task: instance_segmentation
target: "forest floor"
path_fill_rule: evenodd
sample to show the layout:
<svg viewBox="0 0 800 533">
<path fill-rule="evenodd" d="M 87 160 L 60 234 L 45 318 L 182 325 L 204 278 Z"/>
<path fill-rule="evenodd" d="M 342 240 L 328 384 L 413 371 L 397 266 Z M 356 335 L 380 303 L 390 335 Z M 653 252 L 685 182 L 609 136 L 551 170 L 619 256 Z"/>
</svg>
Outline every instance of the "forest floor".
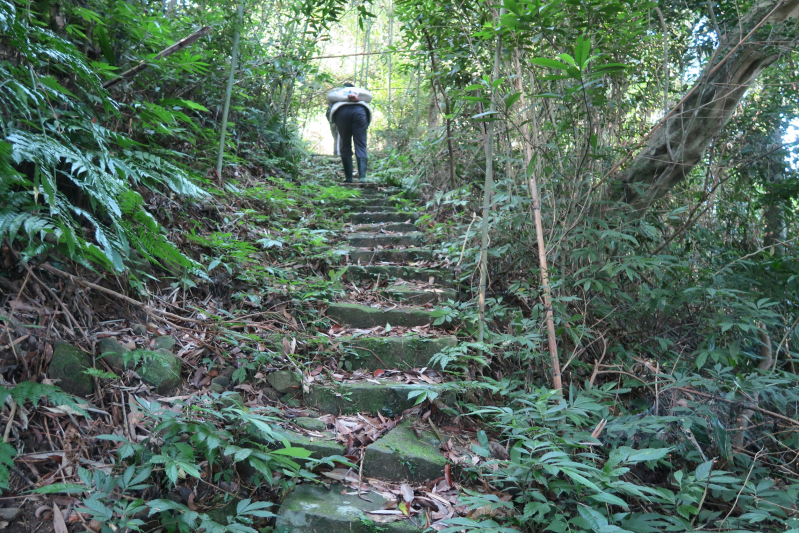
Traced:
<svg viewBox="0 0 800 533">
<path fill-rule="evenodd" d="M 480 479 L 463 477 L 460 468 L 508 458 L 508 451 L 458 411 L 451 376 L 432 368 L 431 358 L 458 345 L 458 328 L 449 321 L 445 302 L 459 300 L 452 266 L 436 252 L 436 242 L 420 209 L 397 188 L 374 184 L 344 187 L 335 178 L 338 161 L 314 156 L 303 163 L 300 180 L 261 175 L 244 168 L 202 202 L 182 204 L 152 194 L 151 209 L 185 253 L 210 267 L 207 279 L 133 260 L 130 279 L 107 277 L 80 266 L 50 261 L 3 280 L 5 328 L 1 344 L 2 367 L 20 384 L 6 401 L 17 406 L 3 422 L 8 442 L 16 449 L 9 486 L 0 503 L 0 528 L 15 532 L 84 531 L 146 529 L 193 517 L 207 530 L 351 531 L 444 529 L 447 518 L 502 516 L 512 496 Z M 457 498 L 469 493 L 495 494 L 497 504 L 470 509 Z M 13 265 L 14 251 L 3 246 L 5 266 Z M 84 400 L 63 396 L 47 385 L 56 385 Z"/>
</svg>

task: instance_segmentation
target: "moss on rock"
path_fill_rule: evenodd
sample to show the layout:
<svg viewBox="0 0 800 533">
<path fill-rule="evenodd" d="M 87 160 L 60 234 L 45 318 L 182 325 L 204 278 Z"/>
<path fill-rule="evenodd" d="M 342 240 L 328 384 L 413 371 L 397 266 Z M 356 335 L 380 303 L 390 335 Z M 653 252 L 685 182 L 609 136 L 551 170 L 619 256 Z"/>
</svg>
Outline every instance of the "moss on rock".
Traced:
<svg viewBox="0 0 800 533">
<path fill-rule="evenodd" d="M 93 393 L 93 381 L 91 377 L 83 372 L 92 367 L 92 361 L 89 355 L 81 349 L 64 342 L 56 342 L 49 368 L 48 375 L 50 379 L 58 380 L 58 386 L 66 392 L 78 396 L 85 396 Z"/>
<path fill-rule="evenodd" d="M 138 372 L 144 381 L 153 387 L 158 394 L 167 395 L 175 391 L 181 385 L 181 364 L 180 359 L 170 352 L 165 350 L 150 351 L 146 350 L 141 350 L 140 352 L 142 359 L 141 367 Z"/>
</svg>

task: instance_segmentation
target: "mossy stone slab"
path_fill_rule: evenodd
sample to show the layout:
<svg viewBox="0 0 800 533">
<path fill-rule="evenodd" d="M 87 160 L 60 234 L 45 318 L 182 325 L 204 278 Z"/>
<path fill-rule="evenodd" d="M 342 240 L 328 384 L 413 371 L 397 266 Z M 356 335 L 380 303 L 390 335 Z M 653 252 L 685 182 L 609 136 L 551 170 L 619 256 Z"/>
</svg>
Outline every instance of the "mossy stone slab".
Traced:
<svg viewBox="0 0 800 533">
<path fill-rule="evenodd" d="M 170 336 L 159 336 L 154 339 L 154 350 L 163 349 L 169 351 L 173 350 L 176 344 L 176 340 Z"/>
<path fill-rule="evenodd" d="M 360 206 L 360 210 L 364 212 L 383 213 L 393 213 L 398 212 L 398 208 L 393 206 L 381 205 L 368 205 L 364 204 L 366 205 Z"/>
<path fill-rule="evenodd" d="M 378 384 L 365 381 L 359 381 L 333 385 L 324 385 L 320 384 L 312 387 L 309 393 L 304 395 L 304 404 L 321 412 L 342 415 L 366 412 L 373 414 L 380 412 L 385 415 L 392 416 L 398 415 L 414 405 L 416 398 L 409 399 L 408 396 L 412 389 L 411 387 L 387 381 Z M 448 403 L 453 399 L 453 395 L 449 393 L 439 397 L 444 403 Z M 430 386 L 415 385 L 414 389 L 430 389 Z"/>
<path fill-rule="evenodd" d="M 439 450 L 438 439 L 432 432 L 422 431 L 422 440 L 411 430 L 411 421 L 406 421 L 392 430 L 374 443 L 367 447 L 364 459 L 363 472 L 366 476 L 395 480 L 405 480 L 415 482 L 422 482 L 426 480 L 432 480 L 444 475 L 444 468 L 448 461 Z"/>
<path fill-rule="evenodd" d="M 378 522 L 381 515 L 368 515 L 369 512 L 382 509 L 388 502 L 379 493 L 371 492 L 363 495 L 370 501 L 362 499 L 355 495 L 341 494 L 346 490 L 342 485 L 334 484 L 329 489 L 318 485 L 304 484 L 296 487 L 283 502 L 279 511 L 275 526 L 274 533 L 372 533 L 379 531 L 390 533 L 412 533 L 421 531 L 406 519 L 389 523 L 378 523 L 371 525 L 366 520 L 362 521 L 362 517 Z"/>
<path fill-rule="evenodd" d="M 343 337 L 339 339 L 342 347 L 356 353 L 346 355 L 345 360 L 350 361 L 353 368 L 361 368 L 373 371 L 379 369 L 392 369 L 415 368 L 427 366 L 432 356 L 446 348 L 457 345 L 457 337 L 450 336 L 426 338 L 414 336 L 404 336 L 402 337 L 358 337 L 354 339 Z"/>
<path fill-rule="evenodd" d="M 306 417 L 299 417 L 292 420 L 292 423 L 299 427 L 310 431 L 314 431 L 318 432 L 327 430 L 327 424 L 324 422 L 316 418 Z"/>
<path fill-rule="evenodd" d="M 142 361 L 141 366 L 138 372 L 144 381 L 153 387 L 158 394 L 164 395 L 168 395 L 174 392 L 181 384 L 181 364 L 180 359 L 170 352 L 166 350 L 161 349 L 154 351 L 142 351 Z"/>
<path fill-rule="evenodd" d="M 394 279 L 399 279 L 421 281 L 429 282 L 432 278 L 434 284 L 444 287 L 453 287 L 453 272 L 445 270 L 394 265 L 349 265 L 343 277 L 349 281 L 356 280 L 376 280 L 379 275 L 381 280 Z"/>
<path fill-rule="evenodd" d="M 333 435 L 329 434 L 331 438 L 315 438 L 305 436 L 291 430 L 277 429 L 273 429 L 273 434 L 279 439 L 274 442 L 261 431 L 254 426 L 250 426 L 248 432 L 251 437 L 256 442 L 274 449 L 284 448 L 284 439 L 292 447 L 302 448 L 311 452 L 310 459 L 322 459 L 333 456 L 343 456 L 346 451 L 344 445 L 333 440 Z M 301 463 L 305 462 L 300 458 L 293 458 L 291 459 Z"/>
<path fill-rule="evenodd" d="M 55 342 L 52 358 L 49 367 L 48 378 L 60 380 L 57 384 L 65 392 L 78 396 L 85 396 L 93 393 L 93 379 L 83 372 L 92 367 L 91 357 L 81 349 L 64 342 Z"/>
<path fill-rule="evenodd" d="M 409 221 L 414 222 L 417 218 L 415 214 L 406 212 L 390 213 L 371 213 L 365 212 L 363 213 L 353 213 L 349 215 L 348 220 L 354 224 L 376 223 L 387 222 L 404 222 Z"/>
<path fill-rule="evenodd" d="M 381 309 L 359 304 L 343 303 L 329 304 L 327 311 L 327 316 L 341 325 L 346 325 L 357 328 L 371 328 L 377 326 L 384 326 L 388 324 L 395 326 L 414 327 L 432 323 L 435 319 L 431 311 L 420 309 L 409 308 Z"/>
<path fill-rule="evenodd" d="M 115 373 L 120 374 L 125 370 L 125 365 L 123 355 L 131 350 L 120 344 L 116 339 L 109 337 L 100 340 L 97 345 L 97 350 L 98 354 L 109 366 Z"/>
<path fill-rule="evenodd" d="M 285 370 L 273 372 L 267 376 L 267 380 L 270 385 L 279 392 L 283 393 L 296 392 L 302 384 L 302 377 L 297 372 Z"/>
<path fill-rule="evenodd" d="M 355 247 L 366 247 L 370 248 L 378 246 L 418 246 L 424 243 L 424 235 L 419 232 L 401 234 L 380 234 L 360 233 L 352 234 L 347 237 L 348 244 Z"/>
<path fill-rule="evenodd" d="M 457 291 L 447 288 L 416 289 L 411 287 L 393 286 L 381 291 L 382 294 L 394 300 L 415 304 L 438 303 L 450 300 L 455 300 Z"/>
<path fill-rule="evenodd" d="M 433 259 L 433 254 L 429 249 L 415 248 L 404 248 L 402 249 L 366 250 L 353 250 L 349 252 L 351 262 L 364 264 L 378 262 L 403 263 L 408 263 L 424 261 L 429 261 Z"/>
</svg>

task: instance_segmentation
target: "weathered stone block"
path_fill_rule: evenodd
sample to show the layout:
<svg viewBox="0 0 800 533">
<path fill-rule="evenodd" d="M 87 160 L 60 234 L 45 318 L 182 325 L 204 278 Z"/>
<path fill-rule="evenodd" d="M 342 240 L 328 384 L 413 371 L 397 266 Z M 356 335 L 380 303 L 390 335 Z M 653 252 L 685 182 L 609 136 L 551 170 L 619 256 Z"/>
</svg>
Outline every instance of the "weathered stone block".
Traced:
<svg viewBox="0 0 800 533">
<path fill-rule="evenodd" d="M 414 222 L 417 218 L 414 213 L 400 212 L 396 213 L 353 213 L 349 215 L 348 220 L 354 224 L 374 223 L 389 222 L 404 222 L 409 221 Z"/>
<path fill-rule="evenodd" d="M 388 324 L 396 326 L 414 327 L 432 323 L 435 319 L 430 311 L 419 309 L 398 308 L 385 310 L 358 304 L 342 303 L 329 304 L 327 311 L 327 316 L 341 325 L 347 325 L 358 328 L 369 328 Z"/>
<path fill-rule="evenodd" d="M 93 381 L 91 377 L 83 372 L 92 367 L 92 361 L 89 355 L 81 349 L 64 342 L 55 342 L 52 358 L 49 367 L 48 378 L 60 381 L 56 384 L 66 392 L 78 396 L 85 396 L 93 393 Z"/>
<path fill-rule="evenodd" d="M 456 291 L 452 289 L 441 288 L 416 289 L 411 287 L 393 286 L 381 291 L 381 293 L 395 300 L 416 304 L 437 303 L 456 299 Z"/>
<path fill-rule="evenodd" d="M 388 223 L 386 224 L 374 224 L 357 226 L 356 229 L 361 232 L 370 233 L 378 232 L 382 230 L 390 232 L 397 232 L 401 233 L 416 232 L 417 228 L 414 224 L 408 223 Z"/>
<path fill-rule="evenodd" d="M 407 519 L 387 523 L 377 523 L 387 520 L 379 515 L 369 515 L 368 512 L 382 509 L 388 502 L 378 493 L 370 492 L 364 496 L 370 501 L 362 499 L 355 495 L 342 494 L 344 487 L 340 485 L 333 485 L 330 489 L 312 484 L 304 484 L 296 487 L 282 503 L 275 526 L 275 533 L 373 533 L 377 529 L 366 520 L 362 521 L 362 516 L 375 523 L 385 533 L 410 533 L 421 531 Z"/>
<path fill-rule="evenodd" d="M 322 412 L 340 415 L 351 414 L 359 412 L 367 412 L 373 414 L 380 412 L 385 415 L 393 416 L 398 415 L 415 404 L 416 398 L 408 399 L 411 387 L 386 381 L 379 384 L 363 381 L 331 385 L 320 385 L 312 386 L 310 392 L 304 395 L 304 404 Z M 445 395 L 441 399 L 445 404 L 452 400 L 452 395 Z M 414 389 L 425 388 L 432 388 L 429 386 L 415 386 Z"/>
<path fill-rule="evenodd" d="M 304 417 L 299 417 L 292 420 L 292 423 L 299 427 L 306 429 L 310 431 L 317 431 L 315 432 L 324 431 L 327 429 L 327 424 L 324 422 L 316 418 Z"/>
<path fill-rule="evenodd" d="M 422 440 L 411 430 L 411 421 L 406 421 L 366 448 L 363 468 L 363 472 L 366 476 L 396 480 L 406 480 L 414 482 L 422 482 L 426 480 L 432 480 L 444 475 L 444 468 L 448 460 L 440 453 L 438 439 L 434 433 L 426 431 L 421 432 L 423 436 Z"/>
<path fill-rule="evenodd" d="M 407 263 L 425 261 L 429 261 L 433 259 L 433 254 L 430 250 L 419 248 L 406 248 L 402 249 L 368 250 L 353 250 L 349 252 L 350 259 L 352 263 L 360 263 L 364 264 L 376 262 Z"/>
<path fill-rule="evenodd" d="M 451 336 L 428 338 L 413 336 L 405 336 L 403 337 L 358 337 L 354 339 L 343 337 L 338 340 L 343 348 L 352 350 L 356 354 L 347 354 L 345 360 L 350 361 L 354 368 L 363 368 L 373 371 L 379 369 L 388 369 L 417 368 L 428 365 L 431 357 L 445 348 L 457 345 L 457 337 Z"/>
<path fill-rule="evenodd" d="M 370 248 L 378 246 L 418 246 L 424 243 L 424 234 L 417 232 L 412 233 L 400 234 L 380 234 L 360 233 L 352 234 L 347 237 L 348 244 L 355 247 L 366 247 Z"/>
<path fill-rule="evenodd" d="M 343 277 L 348 280 L 376 280 L 379 275 L 381 280 L 394 279 L 398 278 L 406 280 L 429 281 L 433 279 L 434 284 L 445 287 L 451 287 L 453 284 L 453 273 L 442 269 L 432 269 L 394 265 L 350 265 Z"/>
<path fill-rule="evenodd" d="M 176 340 L 170 336 L 159 336 L 154 339 L 154 350 L 165 349 L 163 350 L 172 351 L 176 344 Z"/>
</svg>

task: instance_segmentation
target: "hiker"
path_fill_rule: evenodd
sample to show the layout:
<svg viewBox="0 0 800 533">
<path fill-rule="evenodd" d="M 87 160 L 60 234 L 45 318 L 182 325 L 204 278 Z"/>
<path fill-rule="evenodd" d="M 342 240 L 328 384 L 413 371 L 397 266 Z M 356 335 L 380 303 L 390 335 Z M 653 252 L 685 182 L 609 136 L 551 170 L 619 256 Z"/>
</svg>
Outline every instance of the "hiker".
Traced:
<svg viewBox="0 0 800 533">
<path fill-rule="evenodd" d="M 367 129 L 371 121 L 371 110 L 368 104 L 372 101 L 372 94 L 365 89 L 355 87 L 349 83 L 345 83 L 343 87 L 330 91 L 327 96 L 329 107 L 326 115 L 331 125 L 331 130 L 335 141 L 334 154 L 340 154 L 345 174 L 345 183 L 352 183 L 353 164 L 352 157 L 352 144 L 355 144 L 355 148 L 359 181 L 364 182 L 366 177 L 367 167 Z"/>
</svg>

